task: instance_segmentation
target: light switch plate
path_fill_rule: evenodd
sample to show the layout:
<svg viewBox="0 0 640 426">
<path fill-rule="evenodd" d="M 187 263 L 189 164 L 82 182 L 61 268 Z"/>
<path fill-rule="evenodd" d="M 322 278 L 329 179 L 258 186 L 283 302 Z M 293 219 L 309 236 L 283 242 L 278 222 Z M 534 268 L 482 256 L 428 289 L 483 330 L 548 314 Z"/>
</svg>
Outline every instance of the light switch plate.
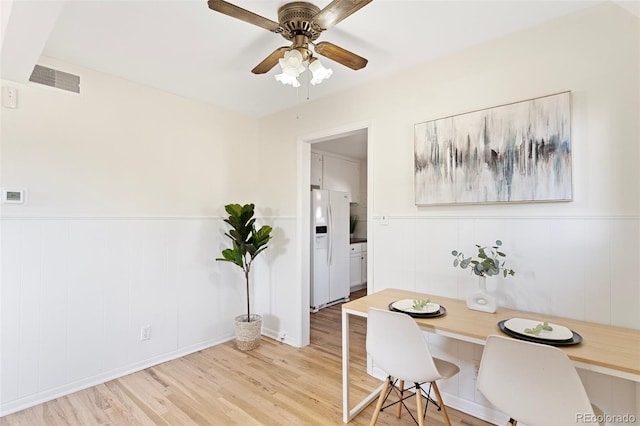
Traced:
<svg viewBox="0 0 640 426">
<path fill-rule="evenodd" d="M 9 108 L 17 108 L 17 90 L 12 87 L 2 87 L 2 106 Z"/>
</svg>

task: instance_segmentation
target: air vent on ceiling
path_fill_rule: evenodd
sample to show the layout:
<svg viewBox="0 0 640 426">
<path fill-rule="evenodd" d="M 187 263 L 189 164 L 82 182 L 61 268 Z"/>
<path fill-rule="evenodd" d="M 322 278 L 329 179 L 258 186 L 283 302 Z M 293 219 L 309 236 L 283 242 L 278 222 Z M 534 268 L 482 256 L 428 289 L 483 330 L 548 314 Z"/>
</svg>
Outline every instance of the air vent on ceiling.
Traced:
<svg viewBox="0 0 640 426">
<path fill-rule="evenodd" d="M 35 65 L 34 69 L 29 79 L 29 81 L 57 88 L 77 93 L 80 93 L 80 77 L 72 74 L 39 65 Z"/>
</svg>

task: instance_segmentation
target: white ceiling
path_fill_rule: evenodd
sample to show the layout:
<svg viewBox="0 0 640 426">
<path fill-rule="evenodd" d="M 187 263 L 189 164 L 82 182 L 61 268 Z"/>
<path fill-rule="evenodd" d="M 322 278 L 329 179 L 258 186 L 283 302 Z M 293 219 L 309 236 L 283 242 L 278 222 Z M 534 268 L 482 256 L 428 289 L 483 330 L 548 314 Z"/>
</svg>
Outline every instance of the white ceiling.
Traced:
<svg viewBox="0 0 640 426">
<path fill-rule="evenodd" d="M 595 5 L 600 1 L 547 1 L 543 0 L 477 1 L 376 0 L 321 35 L 318 41 L 329 41 L 367 58 L 369 62 L 366 68 L 355 72 L 325 58 L 322 63 L 334 69 L 333 77 L 316 87 L 303 83 L 299 89 L 282 85 L 274 80 L 275 68 L 265 75 L 253 75 L 250 70 L 277 47 L 290 44 L 281 36 L 210 10 L 205 0 L 166 1 L 162 0 L 112 1 L 91 0 L 59 2 L 26 0 L 13 0 L 9 18 L 3 17 L 2 78 L 16 79 L 3 65 L 21 62 L 30 68 L 40 54 L 117 76 L 173 93 L 257 117 L 294 106 L 308 98 L 315 99 L 417 64 Z M 263 0 L 230 0 L 235 4 L 277 22 L 277 8 L 287 1 Z M 50 8 L 49 25 L 33 25 L 31 14 L 45 14 L 45 3 Z M 328 4 L 329 0 L 313 0 L 321 8 Z M 625 4 L 637 10 L 638 0 Z M 25 46 L 31 46 L 31 57 L 25 51 Z"/>
</svg>

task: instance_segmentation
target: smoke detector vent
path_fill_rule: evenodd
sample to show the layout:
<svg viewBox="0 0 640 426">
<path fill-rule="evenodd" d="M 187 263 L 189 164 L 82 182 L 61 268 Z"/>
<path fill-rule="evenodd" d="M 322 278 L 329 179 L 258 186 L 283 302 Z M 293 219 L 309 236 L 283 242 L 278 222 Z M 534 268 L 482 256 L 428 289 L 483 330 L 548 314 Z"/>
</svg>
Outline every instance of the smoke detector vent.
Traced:
<svg viewBox="0 0 640 426">
<path fill-rule="evenodd" d="M 34 69 L 29 79 L 29 81 L 76 93 L 80 93 L 80 77 L 72 74 L 46 67 L 39 65 L 35 65 Z"/>
</svg>

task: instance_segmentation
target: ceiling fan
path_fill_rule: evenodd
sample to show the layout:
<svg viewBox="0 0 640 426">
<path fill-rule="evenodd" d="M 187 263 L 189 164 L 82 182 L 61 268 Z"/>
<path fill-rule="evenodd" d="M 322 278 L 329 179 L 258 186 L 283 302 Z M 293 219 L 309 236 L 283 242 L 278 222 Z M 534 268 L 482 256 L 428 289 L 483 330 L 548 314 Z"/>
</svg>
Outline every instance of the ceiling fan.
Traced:
<svg viewBox="0 0 640 426">
<path fill-rule="evenodd" d="M 279 47 L 251 70 L 255 74 L 262 74 L 266 73 L 279 63 L 284 71 L 275 78 L 283 83 L 298 87 L 297 76 L 304 70 L 303 62 L 307 62 L 315 77 L 310 83 L 315 84 L 331 75 L 331 70 L 324 68 L 310 50 L 310 45 L 318 55 L 322 55 L 351 69 L 356 70 L 364 68 L 367 64 L 367 59 L 329 42 L 323 41 L 318 43 L 314 43 L 322 32 L 332 27 L 372 1 L 373 0 L 334 0 L 322 10 L 309 2 L 297 1 L 285 4 L 278 9 L 278 23 L 223 0 L 209 0 L 208 5 L 210 9 L 260 27 L 280 35 L 291 42 L 290 46 Z"/>
</svg>

